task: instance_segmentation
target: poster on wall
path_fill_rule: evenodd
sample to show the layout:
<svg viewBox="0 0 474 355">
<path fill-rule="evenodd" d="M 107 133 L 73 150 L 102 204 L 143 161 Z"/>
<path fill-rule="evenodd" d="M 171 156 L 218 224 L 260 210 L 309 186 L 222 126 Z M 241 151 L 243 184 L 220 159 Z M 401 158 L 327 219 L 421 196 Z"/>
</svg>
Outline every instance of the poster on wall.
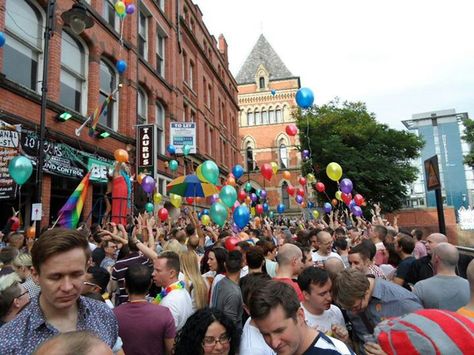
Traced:
<svg viewBox="0 0 474 355">
<path fill-rule="evenodd" d="M 16 195 L 16 184 L 11 177 L 8 168 L 10 161 L 19 154 L 21 135 L 21 125 L 10 125 L 0 120 L 0 200 L 5 200 L 14 199 Z"/>
<path fill-rule="evenodd" d="M 183 150 L 182 149 L 184 145 L 188 145 L 192 147 L 190 151 L 191 154 L 196 154 L 196 122 L 170 122 L 170 144 L 174 145 L 177 154 L 182 154 Z"/>
<path fill-rule="evenodd" d="M 156 153 L 157 141 L 156 143 L 157 136 L 155 133 L 155 124 L 146 124 L 142 125 L 137 125 L 137 139 L 136 143 L 137 163 L 137 175 L 142 173 L 156 177 L 156 162 L 155 164 L 156 156 L 155 151 Z"/>
</svg>

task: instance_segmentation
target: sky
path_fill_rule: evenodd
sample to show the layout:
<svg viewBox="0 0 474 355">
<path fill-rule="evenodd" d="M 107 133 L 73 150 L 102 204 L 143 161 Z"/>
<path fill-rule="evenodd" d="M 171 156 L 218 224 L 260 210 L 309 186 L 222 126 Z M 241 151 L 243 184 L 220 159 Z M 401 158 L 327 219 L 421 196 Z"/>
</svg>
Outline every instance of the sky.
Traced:
<svg viewBox="0 0 474 355">
<path fill-rule="evenodd" d="M 369 111 L 375 113 L 377 120 L 399 130 L 404 127 L 401 121 L 411 119 L 412 114 L 453 108 L 458 112 L 468 112 L 470 118 L 474 117 L 474 2 L 461 0 L 399 0 L 395 1 L 377 0 L 193 0 L 202 11 L 204 21 L 210 33 L 217 38 L 222 33 L 228 42 L 230 70 L 235 77 L 262 32 L 292 74 L 301 78 L 301 85 L 313 90 L 316 105 L 325 104 L 337 96 L 343 101 L 361 101 L 366 103 Z"/>
</svg>

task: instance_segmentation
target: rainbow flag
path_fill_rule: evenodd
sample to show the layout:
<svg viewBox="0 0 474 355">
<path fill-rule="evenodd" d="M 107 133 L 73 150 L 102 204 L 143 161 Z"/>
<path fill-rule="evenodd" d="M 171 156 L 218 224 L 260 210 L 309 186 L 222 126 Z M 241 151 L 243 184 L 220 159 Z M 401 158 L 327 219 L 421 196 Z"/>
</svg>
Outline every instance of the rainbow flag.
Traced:
<svg viewBox="0 0 474 355">
<path fill-rule="evenodd" d="M 59 212 L 60 217 L 58 222 L 61 227 L 74 229 L 77 226 L 82 210 L 86 197 L 90 179 L 90 171 L 84 177 L 78 186 L 71 195 L 65 204 Z"/>
<path fill-rule="evenodd" d="M 115 91 L 107 97 L 104 101 L 101 106 L 96 108 L 94 112 L 89 118 L 91 120 L 91 124 L 89 128 L 89 135 L 90 137 L 94 137 L 96 129 L 96 127 L 99 121 L 100 117 L 107 107 L 115 93 Z"/>
</svg>

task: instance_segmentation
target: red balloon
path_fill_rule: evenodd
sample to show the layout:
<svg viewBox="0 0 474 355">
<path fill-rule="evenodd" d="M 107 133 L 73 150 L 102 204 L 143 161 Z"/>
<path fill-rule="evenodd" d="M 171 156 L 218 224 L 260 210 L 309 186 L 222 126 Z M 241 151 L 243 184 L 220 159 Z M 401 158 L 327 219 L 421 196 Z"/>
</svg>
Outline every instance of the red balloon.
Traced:
<svg viewBox="0 0 474 355">
<path fill-rule="evenodd" d="M 323 192 L 325 191 L 325 187 L 324 183 L 320 182 L 317 182 L 316 185 L 316 190 L 319 192 Z"/>
<path fill-rule="evenodd" d="M 306 178 L 302 177 L 299 178 L 299 183 L 303 186 L 305 186 L 307 182 Z"/>
<path fill-rule="evenodd" d="M 255 207 L 256 214 L 260 215 L 263 214 L 264 211 L 263 206 L 264 205 L 259 204 L 258 203 Z"/>
<path fill-rule="evenodd" d="M 349 204 L 352 199 L 352 195 L 351 193 L 347 194 L 345 193 L 341 193 L 341 198 L 348 206 Z"/>
<path fill-rule="evenodd" d="M 356 194 L 354 197 L 354 202 L 357 204 L 355 205 L 361 206 L 365 201 L 363 196 L 359 194 Z"/>
<path fill-rule="evenodd" d="M 163 221 L 164 221 L 168 219 L 169 214 L 167 209 L 165 208 L 160 208 L 158 212 L 158 216 L 162 222 Z"/>
<path fill-rule="evenodd" d="M 232 251 L 236 249 L 237 244 L 241 241 L 240 238 L 233 236 L 229 236 L 231 237 L 226 238 L 225 243 L 225 247 L 228 251 Z"/>
<path fill-rule="evenodd" d="M 271 180 L 272 174 L 273 176 L 273 171 L 271 165 L 267 163 L 266 163 L 262 165 L 260 169 L 261 169 L 261 173 L 264 178 L 268 180 Z"/>
<path fill-rule="evenodd" d="M 11 217 L 10 220 L 12 223 L 10 228 L 11 229 L 9 230 L 14 232 L 18 230 L 20 226 L 20 221 L 18 217 L 14 216 L 15 217 Z"/>
<path fill-rule="evenodd" d="M 187 204 L 193 204 L 194 200 L 194 198 L 192 197 L 186 197 L 185 200 Z"/>
<path fill-rule="evenodd" d="M 303 188 L 298 188 L 296 192 L 296 194 L 302 197 L 305 195 L 305 192 Z"/>
<path fill-rule="evenodd" d="M 287 191 L 290 196 L 294 196 L 294 195 L 296 191 L 295 187 L 291 185 L 288 185 L 287 187 Z"/>
<path fill-rule="evenodd" d="M 296 135 L 298 130 L 295 124 L 288 124 L 290 125 L 286 126 L 286 133 L 290 136 L 294 136 Z"/>
<path fill-rule="evenodd" d="M 238 200 L 242 202 L 245 201 L 246 197 L 247 197 L 247 193 L 243 190 L 239 190 L 238 195 Z"/>
</svg>

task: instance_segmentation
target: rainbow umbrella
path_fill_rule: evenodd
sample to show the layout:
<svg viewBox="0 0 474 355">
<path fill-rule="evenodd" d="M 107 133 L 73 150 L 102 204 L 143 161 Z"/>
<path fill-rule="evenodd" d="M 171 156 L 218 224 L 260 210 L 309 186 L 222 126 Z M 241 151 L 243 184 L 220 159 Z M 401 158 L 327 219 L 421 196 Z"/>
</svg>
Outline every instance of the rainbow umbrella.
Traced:
<svg viewBox="0 0 474 355">
<path fill-rule="evenodd" d="M 183 197 L 205 197 L 210 196 L 219 192 L 216 186 L 209 183 L 201 182 L 196 175 L 188 175 L 186 176 L 181 176 L 177 178 L 172 181 L 167 185 L 167 189 L 168 193 L 173 193 L 179 195 Z"/>
</svg>

